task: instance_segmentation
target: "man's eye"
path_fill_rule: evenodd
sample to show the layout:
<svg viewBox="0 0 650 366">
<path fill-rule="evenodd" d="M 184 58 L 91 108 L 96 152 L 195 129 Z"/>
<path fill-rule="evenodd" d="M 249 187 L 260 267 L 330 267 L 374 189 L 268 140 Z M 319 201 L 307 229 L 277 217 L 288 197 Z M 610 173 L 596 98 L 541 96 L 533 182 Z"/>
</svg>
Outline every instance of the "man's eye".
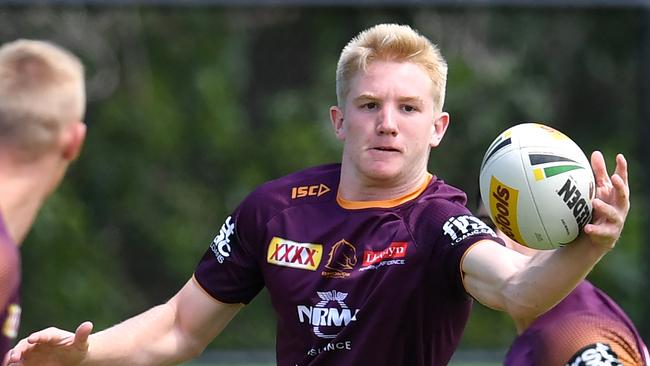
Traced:
<svg viewBox="0 0 650 366">
<path fill-rule="evenodd" d="M 364 110 L 365 109 L 370 109 L 368 110 L 376 109 L 377 107 L 377 103 L 373 102 L 370 102 L 363 105 Z"/>
<path fill-rule="evenodd" d="M 413 106 L 409 105 L 405 105 L 404 107 L 403 105 L 403 110 L 407 112 L 412 112 L 417 111 L 417 108 Z"/>
</svg>

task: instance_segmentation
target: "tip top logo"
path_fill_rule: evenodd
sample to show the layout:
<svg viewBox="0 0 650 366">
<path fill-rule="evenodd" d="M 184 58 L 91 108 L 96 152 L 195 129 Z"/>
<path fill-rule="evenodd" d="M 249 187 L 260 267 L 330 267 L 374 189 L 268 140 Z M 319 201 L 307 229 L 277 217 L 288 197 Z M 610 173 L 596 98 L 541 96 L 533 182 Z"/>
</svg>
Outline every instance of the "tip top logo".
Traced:
<svg viewBox="0 0 650 366">
<path fill-rule="evenodd" d="M 313 196 L 319 197 L 331 191 L 330 188 L 323 184 L 306 186 L 293 187 L 291 190 L 291 198 L 293 199 L 302 198 L 306 197 Z"/>
<path fill-rule="evenodd" d="M 216 257 L 219 263 L 223 263 L 225 259 L 230 256 L 232 248 L 231 249 L 230 241 L 235 229 L 235 225 L 233 221 L 232 223 L 230 215 L 222 226 L 218 235 L 214 239 L 210 246 L 210 248 Z"/>
<path fill-rule="evenodd" d="M 357 263 L 356 248 L 350 243 L 345 240 L 341 240 L 333 245 L 330 250 L 328 260 L 325 266 L 326 270 L 321 273 L 323 277 L 332 278 L 345 278 L 350 276 L 350 273 L 354 268 Z"/>
</svg>

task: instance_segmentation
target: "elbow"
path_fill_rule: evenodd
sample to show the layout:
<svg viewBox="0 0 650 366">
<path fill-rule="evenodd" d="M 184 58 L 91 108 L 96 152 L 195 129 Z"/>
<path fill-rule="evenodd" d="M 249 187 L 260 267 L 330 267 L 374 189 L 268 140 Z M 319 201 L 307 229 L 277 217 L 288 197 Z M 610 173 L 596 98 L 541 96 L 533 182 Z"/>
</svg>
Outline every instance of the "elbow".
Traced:
<svg viewBox="0 0 650 366">
<path fill-rule="evenodd" d="M 185 362 L 194 359 L 198 357 L 203 353 L 207 346 L 207 343 L 193 337 L 192 336 L 181 331 L 180 334 L 177 334 L 178 338 L 178 346 L 179 350 L 178 354 L 180 357 L 180 361 Z"/>
<path fill-rule="evenodd" d="M 206 347 L 205 345 L 196 344 L 192 344 L 185 347 L 184 354 L 184 361 L 192 360 L 193 359 L 197 358 L 202 355 Z"/>
</svg>

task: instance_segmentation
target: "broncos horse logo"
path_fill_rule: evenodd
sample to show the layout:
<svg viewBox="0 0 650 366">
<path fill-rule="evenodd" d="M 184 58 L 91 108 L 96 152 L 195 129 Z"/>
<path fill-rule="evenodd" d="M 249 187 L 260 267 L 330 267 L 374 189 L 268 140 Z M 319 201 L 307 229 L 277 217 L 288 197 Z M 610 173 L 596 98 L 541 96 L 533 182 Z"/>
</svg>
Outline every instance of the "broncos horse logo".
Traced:
<svg viewBox="0 0 650 366">
<path fill-rule="evenodd" d="M 322 275 L 329 278 L 344 278 L 350 276 L 350 273 L 354 268 L 357 263 L 356 248 L 350 243 L 345 240 L 341 240 L 333 245 L 330 251 L 328 260 L 325 266 L 326 270 L 322 272 Z"/>
</svg>

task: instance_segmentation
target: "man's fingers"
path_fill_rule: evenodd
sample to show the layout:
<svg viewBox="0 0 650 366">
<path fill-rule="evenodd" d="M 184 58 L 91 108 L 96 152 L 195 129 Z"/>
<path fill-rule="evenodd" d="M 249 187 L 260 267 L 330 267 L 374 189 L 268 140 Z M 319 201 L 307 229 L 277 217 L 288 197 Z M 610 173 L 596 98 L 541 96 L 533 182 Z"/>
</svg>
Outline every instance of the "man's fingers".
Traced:
<svg viewBox="0 0 650 366">
<path fill-rule="evenodd" d="M 592 168 L 596 182 L 597 187 L 601 187 L 607 184 L 605 183 L 609 181 L 609 177 L 607 171 L 606 166 L 603 155 L 600 151 L 594 151 L 591 155 L 591 162 Z"/>
<path fill-rule="evenodd" d="M 627 172 L 628 167 L 627 162 L 623 154 L 617 154 L 616 159 L 616 165 L 615 174 L 621 177 L 626 186 L 627 184 L 628 186 L 628 170 Z"/>
<path fill-rule="evenodd" d="M 75 346 L 79 348 L 84 350 L 88 348 L 88 343 L 87 345 L 89 335 L 92 333 L 93 325 L 91 321 L 86 321 L 79 325 L 75 332 L 75 338 L 74 342 Z"/>
<path fill-rule="evenodd" d="M 27 338 L 27 342 L 31 344 L 45 344 L 56 345 L 66 341 L 68 339 L 74 334 L 54 327 L 51 327 L 46 329 L 33 333 Z"/>
<path fill-rule="evenodd" d="M 596 215 L 594 224 L 597 224 L 603 222 L 619 223 L 622 221 L 618 208 L 608 204 L 597 198 L 592 202 Z"/>
</svg>

